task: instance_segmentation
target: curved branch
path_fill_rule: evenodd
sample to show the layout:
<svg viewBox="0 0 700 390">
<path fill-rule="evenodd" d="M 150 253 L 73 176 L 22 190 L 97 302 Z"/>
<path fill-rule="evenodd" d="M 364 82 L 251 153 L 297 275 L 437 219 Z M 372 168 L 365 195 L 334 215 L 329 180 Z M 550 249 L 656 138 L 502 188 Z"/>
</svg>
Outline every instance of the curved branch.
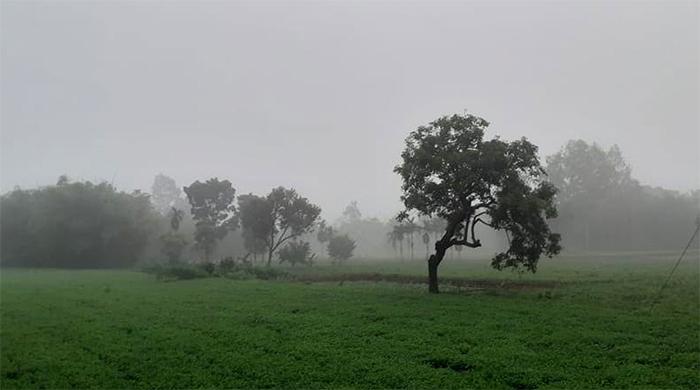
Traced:
<svg viewBox="0 0 700 390">
<path fill-rule="evenodd" d="M 478 240 L 471 242 L 465 239 L 461 240 L 454 240 L 454 239 L 450 241 L 450 246 L 456 245 L 460 245 L 465 246 L 472 248 L 476 248 L 481 247 L 481 245 L 480 240 Z"/>
</svg>

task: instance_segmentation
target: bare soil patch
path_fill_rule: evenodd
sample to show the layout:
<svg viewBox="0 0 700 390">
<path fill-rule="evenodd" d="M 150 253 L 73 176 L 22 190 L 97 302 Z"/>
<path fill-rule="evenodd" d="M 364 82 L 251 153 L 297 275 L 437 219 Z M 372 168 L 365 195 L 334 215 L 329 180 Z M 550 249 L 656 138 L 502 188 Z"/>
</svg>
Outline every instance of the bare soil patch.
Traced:
<svg viewBox="0 0 700 390">
<path fill-rule="evenodd" d="M 345 274 L 313 275 L 303 275 L 295 277 L 297 281 L 310 283 L 329 282 L 386 282 L 404 284 L 427 284 L 427 276 L 373 273 L 347 273 Z M 453 277 L 440 277 L 440 283 L 445 284 L 464 289 L 496 289 L 519 290 L 528 290 L 551 289 L 560 286 L 562 282 L 552 281 L 528 281 L 506 280 L 482 279 L 473 279 Z"/>
</svg>

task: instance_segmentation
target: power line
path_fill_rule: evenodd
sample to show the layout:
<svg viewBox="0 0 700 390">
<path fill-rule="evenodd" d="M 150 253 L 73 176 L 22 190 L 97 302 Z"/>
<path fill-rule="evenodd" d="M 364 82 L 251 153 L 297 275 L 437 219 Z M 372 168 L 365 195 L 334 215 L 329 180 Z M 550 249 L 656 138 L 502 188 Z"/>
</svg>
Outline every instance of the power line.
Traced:
<svg viewBox="0 0 700 390">
<path fill-rule="evenodd" d="M 679 265 L 687 251 L 697 235 L 700 230 L 700 215 L 696 220 L 696 228 L 690 239 L 675 264 L 671 271 L 667 277 L 664 283 L 659 290 L 655 298 L 651 303 L 650 312 L 654 306 L 661 296 L 663 291 L 667 286 L 673 274 Z"/>
</svg>

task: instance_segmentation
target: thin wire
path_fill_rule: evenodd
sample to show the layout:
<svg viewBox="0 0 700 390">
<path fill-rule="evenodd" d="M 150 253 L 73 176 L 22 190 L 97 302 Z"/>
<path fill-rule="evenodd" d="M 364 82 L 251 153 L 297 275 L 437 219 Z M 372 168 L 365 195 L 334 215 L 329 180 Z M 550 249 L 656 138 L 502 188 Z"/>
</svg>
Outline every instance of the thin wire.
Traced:
<svg viewBox="0 0 700 390">
<path fill-rule="evenodd" d="M 672 276 L 692 243 L 700 230 L 700 223 L 696 223 L 696 228 L 694 232 L 683 251 L 676 262 L 673 268 L 666 279 L 652 303 L 650 308 L 650 312 L 654 306 L 661 296 L 663 291 L 667 286 Z"/>
</svg>

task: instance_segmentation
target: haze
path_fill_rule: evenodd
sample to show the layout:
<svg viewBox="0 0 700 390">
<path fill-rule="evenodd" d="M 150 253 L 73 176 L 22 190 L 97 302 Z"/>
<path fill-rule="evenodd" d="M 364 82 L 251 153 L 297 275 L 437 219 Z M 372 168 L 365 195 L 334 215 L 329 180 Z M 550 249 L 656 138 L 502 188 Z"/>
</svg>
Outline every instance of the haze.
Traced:
<svg viewBox="0 0 700 390">
<path fill-rule="evenodd" d="M 231 180 L 239 193 L 267 193 L 274 186 L 294 187 L 320 205 L 328 217 L 338 216 L 350 200 L 357 200 L 364 214 L 387 217 L 399 210 L 400 180 L 393 172 L 408 132 L 442 115 L 468 111 L 492 121 L 491 132 L 509 140 L 525 136 L 539 146 L 542 157 L 554 153 L 569 139 L 581 139 L 607 146 L 618 144 L 641 183 L 684 191 L 700 187 L 698 113 L 698 6 L 696 2 L 540 3 L 314 3 L 174 2 L 164 3 L 2 2 L 2 146 L 0 187 L 4 193 L 16 186 L 28 188 L 55 183 L 61 173 L 76 179 L 113 181 L 120 189 L 149 189 L 156 173 L 166 173 L 182 185 L 215 176 Z"/>
</svg>

